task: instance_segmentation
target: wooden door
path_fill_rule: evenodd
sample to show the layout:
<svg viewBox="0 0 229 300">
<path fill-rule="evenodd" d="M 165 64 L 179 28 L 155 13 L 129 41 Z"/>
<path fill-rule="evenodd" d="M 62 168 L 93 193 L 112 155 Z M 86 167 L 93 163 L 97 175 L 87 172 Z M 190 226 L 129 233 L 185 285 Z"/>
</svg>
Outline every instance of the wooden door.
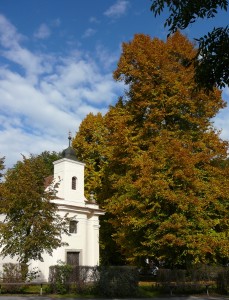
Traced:
<svg viewBox="0 0 229 300">
<path fill-rule="evenodd" d="M 78 282 L 80 277 L 79 256 L 79 252 L 67 252 L 67 264 L 72 266 L 72 271 L 69 277 L 69 282 L 74 283 L 74 282 Z"/>
<path fill-rule="evenodd" d="M 79 266 L 79 252 L 67 252 L 67 264 L 68 264 L 72 266 Z"/>
</svg>

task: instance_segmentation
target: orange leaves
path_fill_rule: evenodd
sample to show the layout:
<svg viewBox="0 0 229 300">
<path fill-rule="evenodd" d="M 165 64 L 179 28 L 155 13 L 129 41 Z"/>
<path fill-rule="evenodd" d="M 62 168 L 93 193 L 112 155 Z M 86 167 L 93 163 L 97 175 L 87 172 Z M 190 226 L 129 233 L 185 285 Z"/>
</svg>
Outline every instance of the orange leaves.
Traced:
<svg viewBox="0 0 229 300">
<path fill-rule="evenodd" d="M 98 182 L 97 189 L 113 226 L 112 235 L 128 261 L 134 261 L 137 257 L 150 256 L 159 259 L 164 258 L 169 265 L 181 265 L 188 262 L 223 260 L 229 248 L 225 243 L 229 227 L 228 217 L 229 199 L 229 163 L 226 161 L 229 143 L 222 141 L 212 125 L 212 118 L 225 104 L 221 98 L 221 93 L 216 90 L 207 94 L 201 90 L 197 91 L 194 79 L 194 70 L 191 60 L 196 54 L 193 44 L 178 32 L 164 41 L 140 34 L 134 36 L 133 41 L 123 44 L 123 51 L 114 74 L 115 80 L 123 80 L 128 86 L 128 91 L 106 115 L 98 122 L 99 117 L 88 116 L 83 123 L 75 140 L 78 153 L 83 149 L 82 154 L 91 165 L 92 177 L 88 182 Z M 99 171 L 93 172 L 99 161 Z M 101 156 L 106 158 L 104 164 Z"/>
<path fill-rule="evenodd" d="M 126 96 L 129 103 L 129 108 L 138 120 L 142 119 L 143 122 L 158 124 L 156 129 L 160 130 L 163 122 L 166 126 L 170 126 L 170 130 L 178 129 L 185 130 L 195 129 L 197 126 L 206 130 L 210 124 L 209 119 L 213 117 L 224 105 L 219 92 L 215 91 L 207 94 L 202 91 L 197 92 L 195 83 L 193 79 L 194 71 L 191 61 L 196 54 L 193 44 L 185 37 L 178 32 L 168 38 L 167 43 L 157 39 L 151 39 L 150 37 L 141 34 L 135 35 L 133 41 L 123 44 L 123 51 L 117 68 L 114 73 L 115 80 L 122 80 L 129 85 L 129 91 Z"/>
</svg>

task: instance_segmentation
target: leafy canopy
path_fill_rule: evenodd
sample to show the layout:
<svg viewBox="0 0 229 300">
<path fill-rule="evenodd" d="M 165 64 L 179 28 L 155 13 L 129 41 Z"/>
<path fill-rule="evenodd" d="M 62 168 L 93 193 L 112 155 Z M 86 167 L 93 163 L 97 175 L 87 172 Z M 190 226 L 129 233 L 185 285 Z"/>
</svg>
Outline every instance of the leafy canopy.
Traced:
<svg viewBox="0 0 229 300">
<path fill-rule="evenodd" d="M 108 164 L 109 154 L 109 147 L 107 147 L 107 140 L 109 133 L 105 119 L 101 113 L 95 114 L 89 113 L 82 122 L 80 126 L 77 134 L 73 140 L 72 145 L 76 151 L 77 158 L 86 163 L 85 172 L 85 193 L 86 197 L 90 197 L 90 193 L 92 190 L 95 194 L 96 200 L 99 202 L 100 206 L 104 206 L 104 201 L 110 194 L 110 183 L 105 181 L 109 178 L 103 174 L 106 172 L 106 165 Z M 122 258 L 118 253 L 117 245 L 112 238 L 113 228 L 108 221 L 110 217 L 109 213 L 104 214 L 106 215 L 100 217 L 100 253 L 101 263 L 104 264 L 119 265 L 123 263 Z"/>
<path fill-rule="evenodd" d="M 1 159 L 0 157 L 0 178 L 3 176 L 2 172 L 5 168 L 4 164 L 5 158 L 6 157 L 2 157 Z"/>
<path fill-rule="evenodd" d="M 13 168 L 8 170 L 5 177 L 5 181 L 1 187 L 2 197 L 0 205 L 1 211 L 5 216 L 0 228 L 0 242 L 2 247 L 2 256 L 10 255 L 11 257 L 18 256 L 19 262 L 27 264 L 29 260 L 33 259 L 42 261 L 42 253 L 46 252 L 51 254 L 52 250 L 62 245 L 61 232 L 67 232 L 66 224 L 66 220 L 61 218 L 58 214 L 57 207 L 52 201 L 55 197 L 55 189 L 51 188 L 44 188 L 45 179 L 49 172 L 48 168 L 41 155 L 37 157 L 31 156 L 29 158 L 23 157 L 23 161 L 19 161 Z"/>
<path fill-rule="evenodd" d="M 196 71 L 195 78 L 199 85 L 208 89 L 212 89 L 216 85 L 221 88 L 229 84 L 229 26 L 223 27 L 215 28 L 199 39 L 196 40 L 199 42 L 199 48 L 194 60 Z M 192 23 L 196 22 L 198 18 L 214 18 L 220 9 L 227 11 L 228 5 L 228 0 L 180 0 L 176 1 L 166 0 L 152 0 L 151 10 L 152 10 L 155 16 L 160 15 L 167 5 L 169 12 L 169 16 L 165 22 L 165 26 L 169 27 L 169 33 L 172 34 L 178 30 L 182 30 L 188 27 Z"/>
<path fill-rule="evenodd" d="M 211 120 L 225 105 L 218 90 L 206 93 L 203 89 L 197 91 L 194 79 L 194 66 L 192 65 L 187 69 L 187 62 L 195 57 L 196 51 L 192 43 L 178 31 L 165 42 L 156 38 L 152 40 L 149 36 L 137 34 L 132 41 L 123 44 L 123 50 L 117 68 L 114 73 L 114 78 L 127 84 L 127 91 L 115 106 L 111 107 L 100 123 L 103 135 L 101 139 L 90 138 L 89 145 L 82 125 L 74 140 L 81 140 L 84 147 L 84 156 L 95 170 L 99 169 L 99 184 L 97 188 L 98 198 L 109 216 L 106 221 L 113 226 L 106 231 L 101 228 L 104 233 L 102 243 L 105 248 L 111 245 L 108 241 L 111 234 L 119 250 L 126 260 L 134 264 L 139 263 L 149 257 L 157 261 L 164 261 L 171 267 L 199 263 L 226 262 L 229 252 L 228 237 L 229 231 L 228 208 L 229 183 L 228 179 L 229 169 L 226 162 L 228 147 L 228 143 L 220 139 L 219 134 L 214 128 Z M 96 136 L 99 128 L 90 126 L 90 136 Z M 81 145 L 75 142 L 74 146 L 80 154 Z M 93 156 L 93 149 L 96 149 L 96 166 Z M 105 157 L 105 163 L 97 158 Z M 87 121 L 94 118 L 88 116 Z M 107 226 L 106 222 L 102 226 Z"/>
</svg>

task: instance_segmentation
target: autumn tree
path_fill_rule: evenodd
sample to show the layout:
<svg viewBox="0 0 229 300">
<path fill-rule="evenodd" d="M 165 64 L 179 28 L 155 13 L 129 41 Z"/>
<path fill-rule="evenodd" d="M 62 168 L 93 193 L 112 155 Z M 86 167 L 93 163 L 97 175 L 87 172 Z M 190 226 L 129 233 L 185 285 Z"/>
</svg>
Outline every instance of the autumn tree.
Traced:
<svg viewBox="0 0 229 300">
<path fill-rule="evenodd" d="M 2 173 L 5 168 L 4 161 L 5 161 L 5 157 L 1 157 L 0 160 L 0 200 L 2 197 L 2 192 L 1 194 L 2 188 L 2 184 L 1 180 L 3 176 L 3 173 Z"/>
<path fill-rule="evenodd" d="M 106 132 L 106 128 L 104 124 L 104 119 L 101 113 L 95 115 L 90 112 L 82 122 L 79 128 L 79 131 L 76 135 L 72 142 L 72 146 L 76 151 L 76 155 L 78 159 L 86 163 L 85 176 L 85 195 L 89 198 L 92 191 L 95 193 L 95 198 L 99 192 L 101 188 L 101 184 L 103 169 L 107 159 L 106 154 L 106 148 L 104 147 L 105 141 Z"/>
<path fill-rule="evenodd" d="M 23 270 L 25 278 L 28 270 L 28 264 L 31 259 L 43 261 L 42 254 L 45 252 L 51 254 L 53 250 L 62 245 L 61 235 L 62 231 L 67 233 L 66 220 L 61 218 L 58 214 L 57 207 L 52 201 L 55 197 L 55 187 L 45 188 L 45 179 L 48 173 L 47 166 L 41 156 L 37 157 L 32 156 L 28 158 L 23 157 L 23 161 L 19 161 L 13 168 L 8 170 L 5 177 L 5 181 L 2 187 L 1 212 L 4 214 L 0 229 L 0 243 L 2 248 L 1 253 L 4 256 L 17 257 L 19 262 L 25 267 Z"/>
<path fill-rule="evenodd" d="M 52 175 L 54 171 L 54 167 L 53 162 L 62 158 L 62 154 L 54 151 L 50 152 L 51 151 L 44 151 L 40 154 L 36 155 L 32 155 L 30 156 L 39 159 L 40 157 L 43 162 L 44 162 L 47 176 Z"/>
<path fill-rule="evenodd" d="M 196 69 L 195 76 L 196 80 L 200 86 L 206 87 L 207 89 L 211 89 L 216 85 L 222 88 L 229 84 L 229 54 L 228 50 L 229 46 L 229 27 L 228 26 L 215 28 L 213 30 L 197 40 L 199 44 L 198 51 L 194 59 Z M 152 0 L 151 10 L 152 10 L 155 16 L 160 15 L 165 9 L 167 7 L 169 11 L 169 15 L 165 23 L 165 27 L 169 27 L 169 34 L 172 34 L 178 30 L 182 30 L 186 28 L 191 24 L 197 21 L 197 19 L 214 18 L 220 9 L 227 11 L 228 5 L 228 0 L 186 0 L 188 1 L 180 0 L 176 1 L 164 0 L 165 1 L 157 0 Z"/>
<path fill-rule="evenodd" d="M 186 63 L 197 54 L 192 42 L 178 32 L 164 41 L 140 34 L 136 35 L 131 42 L 123 44 L 123 51 L 114 74 L 114 78 L 125 83 L 128 91 L 104 116 L 106 131 L 103 148 L 107 151 L 107 162 L 103 169 L 102 175 L 101 196 L 105 190 L 103 204 L 113 228 L 112 235 L 121 252 L 129 262 L 136 264 L 149 257 L 157 261 L 165 261 L 169 267 L 185 266 L 197 263 L 225 262 L 229 254 L 228 237 L 229 222 L 228 217 L 228 196 L 229 188 L 227 158 L 228 143 L 220 139 L 219 133 L 213 128 L 212 119 L 225 105 L 218 90 L 207 93 L 203 90 L 197 91 L 193 78 L 194 66 L 186 67 Z M 89 147 L 93 148 L 93 142 Z"/>
<path fill-rule="evenodd" d="M 79 130 L 72 142 L 72 146 L 76 151 L 76 155 L 79 160 L 85 162 L 86 165 L 85 170 L 85 196 L 90 200 L 90 194 L 93 190 L 95 199 L 99 202 L 100 207 L 104 208 L 104 200 L 108 198 L 111 192 L 110 189 L 111 185 L 107 182 L 108 176 L 104 174 L 110 170 L 106 168 L 109 161 L 109 149 L 107 146 L 107 140 L 109 136 L 109 132 L 106 123 L 106 119 L 101 113 L 95 114 L 89 113 L 82 122 L 79 128 Z M 107 212 L 106 216 L 100 216 L 100 258 L 102 264 L 106 264 L 119 265 L 123 263 L 122 257 L 118 251 L 118 247 L 112 237 L 113 233 L 113 228 L 108 221 L 110 216 Z"/>
<path fill-rule="evenodd" d="M 4 170 L 5 166 L 4 165 L 5 157 L 1 157 L 3 158 L 0 158 L 0 178 L 3 176 L 2 171 Z"/>
<path fill-rule="evenodd" d="M 170 265 L 182 265 L 199 262 L 212 262 L 218 259 L 226 259 L 229 249 L 227 245 L 228 237 L 228 168 L 221 169 L 215 161 L 226 159 L 228 146 L 226 142 L 222 141 L 212 125 L 211 121 L 218 111 L 225 106 L 219 91 L 215 90 L 208 95 L 203 91 L 197 92 L 193 80 L 194 70 L 191 65 L 188 71 L 185 64 L 197 54 L 193 46 L 181 33 L 176 33 L 165 42 L 142 35 L 136 35 L 132 42 L 123 44 L 123 51 L 114 75 L 116 80 L 123 80 L 129 87 L 125 104 L 130 118 L 126 124 L 131 130 L 126 147 L 121 149 L 121 143 L 118 150 L 124 154 L 129 153 L 123 158 L 127 166 L 124 177 L 116 182 L 116 191 L 113 197 L 107 203 L 107 209 L 113 212 L 115 217 L 113 223 L 117 229 L 116 238 L 130 260 L 135 260 L 135 257 L 147 254 L 159 260 L 164 260 Z M 120 162 L 118 157 L 117 162 L 117 170 Z M 133 148 L 132 155 L 130 149 Z M 125 246 L 130 243 L 130 247 Z"/>
</svg>

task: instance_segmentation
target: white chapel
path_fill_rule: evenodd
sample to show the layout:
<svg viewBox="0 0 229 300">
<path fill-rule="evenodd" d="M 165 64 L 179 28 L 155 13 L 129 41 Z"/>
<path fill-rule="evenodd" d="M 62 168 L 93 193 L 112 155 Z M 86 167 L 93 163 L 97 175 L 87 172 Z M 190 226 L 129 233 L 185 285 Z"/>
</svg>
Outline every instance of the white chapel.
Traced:
<svg viewBox="0 0 229 300">
<path fill-rule="evenodd" d="M 54 201 L 58 207 L 58 213 L 64 217 L 67 213 L 70 220 L 69 225 L 69 231 L 70 235 L 62 234 L 62 241 L 67 243 L 68 245 L 53 250 L 52 256 L 46 253 L 42 256 L 45 261 L 30 261 L 30 269 L 37 268 L 39 271 L 39 281 L 48 281 L 49 273 L 49 267 L 56 264 L 60 261 L 71 265 L 94 266 L 99 265 L 99 217 L 105 213 L 98 206 L 93 197 L 91 199 L 87 200 L 84 195 L 84 172 L 85 164 L 77 160 L 75 152 L 70 144 L 71 140 L 69 136 L 69 147 L 62 152 L 62 158 L 54 162 L 54 166 L 53 183 L 58 182 L 56 198 Z M 3 259 L 0 259 L 1 264 L 9 262 L 13 262 L 17 263 L 18 262 L 7 257 Z"/>
</svg>

